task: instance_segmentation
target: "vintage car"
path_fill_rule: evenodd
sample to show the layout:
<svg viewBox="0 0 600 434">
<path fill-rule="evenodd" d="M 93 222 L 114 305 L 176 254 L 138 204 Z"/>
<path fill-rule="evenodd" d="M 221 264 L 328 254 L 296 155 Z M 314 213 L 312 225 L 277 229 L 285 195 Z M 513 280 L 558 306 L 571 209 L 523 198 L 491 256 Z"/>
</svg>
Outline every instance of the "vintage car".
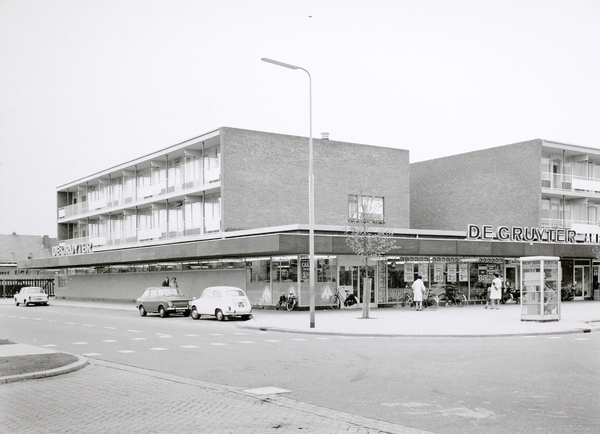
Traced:
<svg viewBox="0 0 600 434">
<path fill-rule="evenodd" d="M 14 297 L 15 305 L 18 306 L 22 303 L 26 306 L 30 304 L 39 305 L 48 305 L 49 298 L 48 296 L 41 287 L 23 287 Z"/>
<path fill-rule="evenodd" d="M 205 289 L 199 298 L 190 301 L 190 308 L 192 319 L 199 319 L 201 315 L 208 315 L 215 316 L 217 320 L 221 321 L 235 317 L 239 317 L 244 320 L 252 319 L 252 306 L 244 291 L 238 287 L 226 286 L 213 286 Z"/>
<path fill-rule="evenodd" d="M 190 300 L 183 295 L 177 287 L 151 287 L 145 289 L 141 297 L 136 300 L 136 306 L 141 316 L 145 316 L 149 313 L 157 313 L 164 318 L 171 314 L 182 314 L 187 317 L 190 314 L 189 305 Z"/>
</svg>

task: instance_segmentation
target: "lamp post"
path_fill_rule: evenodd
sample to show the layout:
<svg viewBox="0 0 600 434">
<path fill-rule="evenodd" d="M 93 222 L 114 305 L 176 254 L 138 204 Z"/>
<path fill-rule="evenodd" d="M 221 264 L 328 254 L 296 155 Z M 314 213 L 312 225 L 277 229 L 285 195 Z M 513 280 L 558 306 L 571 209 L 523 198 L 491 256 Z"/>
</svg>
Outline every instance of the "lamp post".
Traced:
<svg viewBox="0 0 600 434">
<path fill-rule="evenodd" d="M 295 70 L 301 70 L 307 73 L 309 80 L 309 268 L 309 290 L 310 312 L 310 328 L 315 328 L 315 267 L 314 240 L 314 184 L 313 161 L 312 117 L 312 79 L 309 71 L 303 68 L 268 58 L 261 58 L 262 61 L 283 67 Z"/>
</svg>

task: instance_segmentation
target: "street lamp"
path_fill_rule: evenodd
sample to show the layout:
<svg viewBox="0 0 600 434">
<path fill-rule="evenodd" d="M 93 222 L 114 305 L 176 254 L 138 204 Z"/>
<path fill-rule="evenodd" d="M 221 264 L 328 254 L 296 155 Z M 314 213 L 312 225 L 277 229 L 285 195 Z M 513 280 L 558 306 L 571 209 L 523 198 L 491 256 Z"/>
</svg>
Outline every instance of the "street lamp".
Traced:
<svg viewBox="0 0 600 434">
<path fill-rule="evenodd" d="M 314 242 L 314 184 L 313 161 L 312 117 L 312 79 L 309 71 L 303 68 L 268 58 L 261 58 L 262 61 L 283 67 L 295 70 L 301 70 L 307 73 L 309 80 L 309 268 L 309 289 L 310 311 L 310 328 L 315 328 L 315 265 Z"/>
</svg>

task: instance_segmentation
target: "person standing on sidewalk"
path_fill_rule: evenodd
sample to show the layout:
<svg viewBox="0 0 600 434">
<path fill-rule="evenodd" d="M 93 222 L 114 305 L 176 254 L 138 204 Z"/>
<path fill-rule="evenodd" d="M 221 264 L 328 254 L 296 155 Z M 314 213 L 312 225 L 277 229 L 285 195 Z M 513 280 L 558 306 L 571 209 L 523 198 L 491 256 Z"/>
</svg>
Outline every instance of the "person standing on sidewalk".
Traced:
<svg viewBox="0 0 600 434">
<path fill-rule="evenodd" d="M 422 280 L 422 276 L 420 274 L 412 285 L 413 295 L 413 299 L 416 304 L 416 310 L 421 312 L 422 308 L 423 295 L 426 291 L 426 288 Z"/>
<path fill-rule="evenodd" d="M 490 294 L 490 308 L 494 310 L 494 304 L 496 305 L 495 309 L 498 311 L 502 292 L 502 282 L 497 272 L 494 273 L 495 278 L 493 279 Z"/>
</svg>

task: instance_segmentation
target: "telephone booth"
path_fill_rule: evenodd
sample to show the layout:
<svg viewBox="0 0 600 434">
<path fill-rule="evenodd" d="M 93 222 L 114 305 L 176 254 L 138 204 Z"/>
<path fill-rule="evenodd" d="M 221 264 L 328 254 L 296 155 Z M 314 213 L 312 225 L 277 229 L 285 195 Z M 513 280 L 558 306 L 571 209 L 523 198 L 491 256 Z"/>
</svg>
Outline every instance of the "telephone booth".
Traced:
<svg viewBox="0 0 600 434">
<path fill-rule="evenodd" d="M 549 257 L 542 256 L 538 257 L 524 257 L 520 258 L 521 272 L 521 321 L 536 321 L 541 322 L 556 321 L 560 321 L 560 281 L 561 266 L 559 257 Z"/>
</svg>

